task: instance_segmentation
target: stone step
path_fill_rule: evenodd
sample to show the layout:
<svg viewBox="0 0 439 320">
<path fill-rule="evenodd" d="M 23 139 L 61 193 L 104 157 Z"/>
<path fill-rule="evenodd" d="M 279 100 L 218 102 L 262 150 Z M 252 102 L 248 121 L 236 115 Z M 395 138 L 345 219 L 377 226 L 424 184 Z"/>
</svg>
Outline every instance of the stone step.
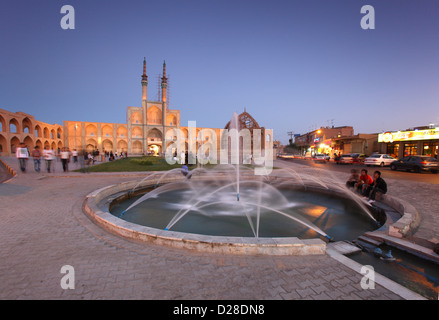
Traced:
<svg viewBox="0 0 439 320">
<path fill-rule="evenodd" d="M 372 237 L 378 241 L 382 241 L 388 245 L 392 246 L 422 258 L 439 264 L 439 255 L 435 253 L 432 249 L 424 247 L 406 240 L 397 238 L 385 234 L 385 233 L 374 231 L 376 232 L 369 232 L 364 235 Z"/>
<path fill-rule="evenodd" d="M 360 240 L 367 243 L 371 244 L 377 247 L 381 245 L 383 242 L 384 241 L 375 240 L 366 236 L 362 235 L 363 236 L 358 237 L 358 240 Z"/>
<path fill-rule="evenodd" d="M 358 252 L 362 251 L 361 250 L 360 248 L 354 245 L 344 241 L 339 241 L 337 242 L 328 243 L 327 246 L 327 247 L 336 251 L 340 253 L 340 254 L 347 255 L 352 254 Z"/>
</svg>

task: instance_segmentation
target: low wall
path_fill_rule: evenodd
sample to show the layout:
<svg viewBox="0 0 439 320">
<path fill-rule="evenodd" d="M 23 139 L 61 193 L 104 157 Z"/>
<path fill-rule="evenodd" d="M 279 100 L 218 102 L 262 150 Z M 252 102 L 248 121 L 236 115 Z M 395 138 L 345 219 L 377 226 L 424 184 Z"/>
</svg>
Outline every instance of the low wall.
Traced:
<svg viewBox="0 0 439 320">
<path fill-rule="evenodd" d="M 389 226 L 388 235 L 399 238 L 402 238 L 413 234 L 419 226 L 421 218 L 420 214 L 416 208 L 406 201 L 389 195 L 383 195 L 380 201 L 387 205 L 391 207 L 401 215 L 401 218 L 391 225 Z"/>
</svg>

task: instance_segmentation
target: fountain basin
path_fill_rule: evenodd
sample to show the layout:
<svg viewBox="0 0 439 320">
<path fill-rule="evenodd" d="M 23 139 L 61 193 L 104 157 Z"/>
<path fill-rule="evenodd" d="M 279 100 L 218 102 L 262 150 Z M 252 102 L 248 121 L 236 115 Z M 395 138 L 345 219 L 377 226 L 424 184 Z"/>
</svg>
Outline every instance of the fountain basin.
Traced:
<svg viewBox="0 0 439 320">
<path fill-rule="evenodd" d="M 313 255 L 326 253 L 326 243 L 320 239 L 309 239 L 301 240 L 295 237 L 274 238 L 231 237 L 202 235 L 172 231 L 167 231 L 139 225 L 120 219 L 108 212 L 100 210 L 96 202 L 96 197 L 89 195 L 85 201 L 84 205 L 84 209 L 88 216 L 96 223 L 108 231 L 119 236 L 129 239 L 159 245 L 164 245 L 176 248 L 223 254 L 278 255 Z M 106 191 L 110 190 L 114 187 L 116 191 L 119 187 L 117 185 L 108 187 Z"/>
<path fill-rule="evenodd" d="M 146 181 L 139 186 L 138 180 L 109 186 L 95 191 L 87 195 L 84 205 L 84 212 L 96 223 L 113 234 L 129 239 L 159 245 L 164 245 L 176 248 L 223 254 L 280 255 L 307 255 L 326 254 L 326 242 L 319 238 L 307 239 L 300 239 L 296 237 L 257 237 L 223 236 L 198 234 L 167 230 L 137 224 L 119 218 L 110 212 L 109 208 L 115 202 L 121 201 L 127 197 L 128 192 L 138 185 L 140 189 L 153 188 L 155 184 L 150 181 Z M 341 197 L 347 197 L 336 190 L 324 189 L 317 186 L 306 186 L 307 192 L 319 192 Z M 160 182 L 164 184 L 180 180 L 173 177 L 169 177 Z"/>
</svg>

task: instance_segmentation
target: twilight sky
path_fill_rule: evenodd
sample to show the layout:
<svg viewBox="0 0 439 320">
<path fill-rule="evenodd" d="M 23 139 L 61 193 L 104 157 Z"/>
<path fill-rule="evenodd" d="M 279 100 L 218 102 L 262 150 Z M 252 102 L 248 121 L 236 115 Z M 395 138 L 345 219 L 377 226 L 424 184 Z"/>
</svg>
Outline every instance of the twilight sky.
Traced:
<svg viewBox="0 0 439 320">
<path fill-rule="evenodd" d="M 356 133 L 373 133 L 439 123 L 439 1 L 435 0 L 196 0 L 113 0 L 0 0 L 0 108 L 15 112 L 21 111 L 34 115 L 39 121 L 62 124 L 63 120 L 126 123 L 126 106 L 141 106 L 141 79 L 143 56 L 147 58 L 147 72 L 149 77 L 148 98 L 154 100 L 157 96 L 157 79 L 165 59 L 169 76 L 170 108 L 181 110 L 182 125 L 186 127 L 187 121 L 195 120 L 200 127 L 223 128 L 234 113 L 246 110 L 264 127 L 274 129 L 275 138 L 287 143 L 287 132 L 302 133 L 327 125 L 352 125 Z M 375 7 L 375 30 L 364 30 L 360 27 L 361 7 L 366 4 Z M 75 12 L 75 30 L 63 30 L 60 26 L 62 5 L 73 5 Z"/>
</svg>

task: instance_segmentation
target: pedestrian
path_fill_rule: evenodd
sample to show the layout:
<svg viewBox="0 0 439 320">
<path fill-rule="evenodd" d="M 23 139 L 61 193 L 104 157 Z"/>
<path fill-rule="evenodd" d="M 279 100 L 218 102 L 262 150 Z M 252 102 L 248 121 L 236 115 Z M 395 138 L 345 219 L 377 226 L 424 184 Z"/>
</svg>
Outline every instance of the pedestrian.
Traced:
<svg viewBox="0 0 439 320">
<path fill-rule="evenodd" d="M 181 157 L 180 164 L 185 164 L 186 162 L 186 155 L 184 151 L 182 151 L 181 154 L 180 159 Z"/>
<path fill-rule="evenodd" d="M 41 151 L 39 150 L 39 146 L 35 146 L 34 150 L 31 153 L 32 156 L 34 161 L 34 169 L 36 172 L 40 172 L 41 160 Z"/>
<path fill-rule="evenodd" d="M 46 169 L 49 174 L 51 172 L 51 168 L 53 163 L 53 161 L 55 157 L 54 151 L 47 146 L 46 146 L 44 150 L 43 151 L 43 158 L 45 159 L 46 165 Z"/>
<path fill-rule="evenodd" d="M 366 191 L 366 195 L 369 195 L 369 202 L 372 203 L 376 201 L 374 200 L 379 200 L 382 196 L 382 195 L 387 193 L 387 185 L 385 181 L 381 176 L 381 172 L 379 171 L 375 171 L 374 174 L 374 180 L 372 185 L 368 187 Z"/>
<path fill-rule="evenodd" d="M 69 150 L 65 147 L 63 149 L 62 147 L 60 154 L 60 158 L 62 163 L 63 171 L 66 172 L 68 171 L 68 163 L 70 159 L 70 154 Z"/>
<path fill-rule="evenodd" d="M 26 170 L 26 167 L 27 161 L 29 157 L 29 153 L 27 148 L 24 143 L 20 143 L 19 147 L 16 150 L 16 156 L 19 161 L 20 169 L 23 174 Z"/>
<path fill-rule="evenodd" d="M 85 150 L 83 150 L 82 156 L 80 158 L 81 171 L 82 173 L 86 173 L 89 169 L 89 162 L 88 155 L 89 155 L 87 151 Z"/>
<path fill-rule="evenodd" d="M 76 163 L 78 162 L 78 152 L 75 148 L 72 152 L 72 154 L 73 162 Z"/>
<path fill-rule="evenodd" d="M 90 153 L 88 153 L 88 164 L 90 165 L 94 164 L 94 158 L 92 154 Z"/>
</svg>

